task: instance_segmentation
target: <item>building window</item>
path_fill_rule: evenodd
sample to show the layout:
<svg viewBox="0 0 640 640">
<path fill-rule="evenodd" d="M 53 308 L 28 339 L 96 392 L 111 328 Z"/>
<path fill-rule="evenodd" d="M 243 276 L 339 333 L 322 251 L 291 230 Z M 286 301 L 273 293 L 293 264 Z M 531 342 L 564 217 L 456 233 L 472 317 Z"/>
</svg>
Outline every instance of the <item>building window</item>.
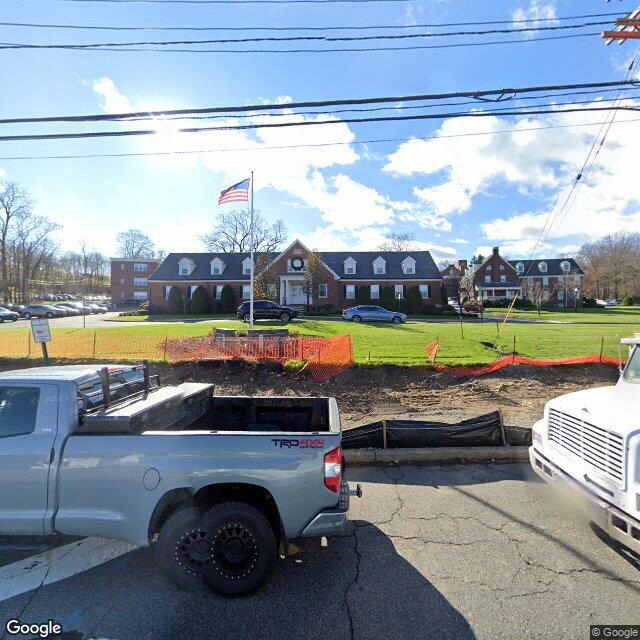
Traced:
<svg viewBox="0 0 640 640">
<path fill-rule="evenodd" d="M 344 270 L 345 274 L 355 274 L 356 272 L 356 263 L 355 261 L 351 256 L 344 261 Z"/>
<path fill-rule="evenodd" d="M 379 299 L 380 295 L 380 285 L 370 285 L 370 299 L 375 300 Z"/>
<path fill-rule="evenodd" d="M 375 273 L 379 275 L 382 274 L 384 274 L 384 267 L 382 266 L 376 266 L 375 269 Z"/>
<path fill-rule="evenodd" d="M 397 283 L 394 287 L 394 291 L 395 297 L 396 299 L 400 299 L 404 298 L 404 285 L 397 285 Z"/>
<path fill-rule="evenodd" d="M 565 273 L 569 273 L 570 269 L 570 263 L 566 261 L 563 261 L 560 266 L 561 266 L 562 271 Z"/>
<path fill-rule="evenodd" d="M 123 298 L 125 297 L 125 293 L 123 292 L 121 292 L 120 297 Z"/>
<path fill-rule="evenodd" d="M 538 268 L 541 273 L 546 273 L 547 271 L 547 266 L 546 262 L 541 262 L 538 264 Z"/>
<path fill-rule="evenodd" d="M 213 291 L 215 299 L 220 299 L 221 297 L 222 290 L 223 286 L 215 285 Z"/>
<path fill-rule="evenodd" d="M 324 299 L 328 298 L 328 285 L 326 284 L 320 284 L 318 288 L 318 296 L 319 298 Z"/>
<path fill-rule="evenodd" d="M 124 270 L 125 266 L 124 263 L 121 263 L 120 265 L 120 269 L 123 270 Z"/>
<path fill-rule="evenodd" d="M 220 268 L 218 267 L 213 267 L 212 270 L 212 274 L 215 275 L 219 275 L 220 273 Z"/>
<path fill-rule="evenodd" d="M 148 282 L 147 278 L 134 278 L 134 285 L 139 286 L 147 286 Z"/>
<path fill-rule="evenodd" d="M 492 265 L 490 264 L 488 265 L 487 266 L 487 271 L 491 271 L 492 269 Z"/>
<path fill-rule="evenodd" d="M 149 294 L 145 291 L 134 291 L 134 300 L 147 300 Z"/>
<path fill-rule="evenodd" d="M 171 287 L 170 285 L 166 285 L 164 288 L 164 299 L 167 300 L 169 299 L 170 289 L 171 291 Z"/>
<path fill-rule="evenodd" d="M 559 289 L 558 292 L 558 300 L 564 300 L 564 291 L 561 289 Z"/>
<path fill-rule="evenodd" d="M 356 295 L 356 289 L 355 285 L 346 285 L 345 288 L 345 298 L 348 299 L 355 299 Z"/>
<path fill-rule="evenodd" d="M 485 277 L 485 283 L 490 283 L 491 281 L 491 276 L 487 275 Z"/>
<path fill-rule="evenodd" d="M 123 278 L 120 279 L 120 284 L 123 285 L 125 284 L 125 279 Z"/>
<path fill-rule="evenodd" d="M 415 271 L 413 267 L 409 265 L 406 265 L 404 269 L 404 273 L 407 275 L 411 275 L 415 273 Z"/>
<path fill-rule="evenodd" d="M 190 274 L 189 267 L 187 266 L 182 266 L 180 269 L 180 275 L 188 275 Z"/>
<path fill-rule="evenodd" d="M 523 274 L 524 272 L 524 264 L 522 263 L 518 263 L 516 266 L 517 273 L 519 274 Z"/>
<path fill-rule="evenodd" d="M 148 270 L 148 265 L 145 263 L 134 263 L 134 271 L 137 272 L 144 272 Z"/>
<path fill-rule="evenodd" d="M 242 288 L 242 296 L 243 300 L 247 300 L 250 298 L 251 290 L 251 286 L 249 285 L 243 285 Z"/>
<path fill-rule="evenodd" d="M 429 299 L 431 298 L 430 289 L 430 285 L 428 284 L 422 284 L 418 286 L 423 300 Z"/>
<path fill-rule="evenodd" d="M 355 272 L 355 271 L 354 267 L 350 266 L 345 268 L 345 273 L 348 274 L 354 274 Z"/>
<path fill-rule="evenodd" d="M 502 283 L 506 283 L 506 275 L 501 275 L 500 278 L 500 282 Z"/>
<path fill-rule="evenodd" d="M 503 271 L 505 270 L 505 268 L 504 264 L 500 264 L 499 267 L 500 270 Z"/>
</svg>

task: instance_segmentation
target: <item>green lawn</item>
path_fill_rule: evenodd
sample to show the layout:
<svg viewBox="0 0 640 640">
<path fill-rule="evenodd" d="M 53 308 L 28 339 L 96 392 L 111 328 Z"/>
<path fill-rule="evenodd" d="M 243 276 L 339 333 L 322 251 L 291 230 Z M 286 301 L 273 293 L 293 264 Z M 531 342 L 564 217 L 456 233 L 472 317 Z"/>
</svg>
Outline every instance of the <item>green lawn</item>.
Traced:
<svg viewBox="0 0 640 640">
<path fill-rule="evenodd" d="M 574 324 L 614 324 L 623 325 L 628 324 L 637 326 L 640 321 L 640 306 L 626 307 L 619 306 L 602 309 L 583 308 L 576 311 L 569 309 L 548 311 L 543 310 L 540 315 L 534 310 L 512 310 L 510 318 L 523 319 L 560 322 Z M 490 308 L 485 310 L 486 315 L 500 316 L 504 317 L 508 309 L 500 308 Z"/>
<path fill-rule="evenodd" d="M 582 324 L 507 324 L 501 331 L 500 337 L 496 342 L 496 322 L 466 322 L 462 324 L 463 336 L 460 323 L 424 322 L 411 322 L 398 326 L 384 324 L 370 325 L 318 320 L 310 320 L 289 324 L 288 328 L 303 335 L 320 336 L 335 336 L 347 333 L 352 336 L 355 356 L 357 363 L 413 365 L 423 365 L 427 363 L 424 346 L 438 337 L 441 344 L 437 362 L 451 365 L 488 363 L 505 353 L 511 353 L 515 336 L 517 354 L 534 358 L 551 359 L 600 353 L 601 338 L 604 338 L 604 355 L 618 356 L 619 339 L 640 331 L 640 316 L 620 314 L 608 317 L 619 318 L 618 322 L 586 322 Z M 128 339 L 132 345 L 142 342 L 161 344 L 168 338 L 207 335 L 214 327 L 221 327 L 246 330 L 248 325 L 236 320 L 222 320 L 215 323 L 180 323 L 149 325 L 125 324 L 95 331 L 98 346 L 109 337 L 109 343 L 125 350 Z M 54 338 L 63 334 L 75 334 L 68 339 L 82 341 L 90 346 L 94 334 L 93 330 L 71 329 L 54 330 Z M 15 345 L 26 340 L 27 328 L 0 332 L 0 340 L 14 340 Z M 259 322 L 260 327 L 283 328 L 280 322 Z M 6 355 L 6 344 L 1 352 Z M 121 340 L 113 337 L 122 335 Z"/>
</svg>

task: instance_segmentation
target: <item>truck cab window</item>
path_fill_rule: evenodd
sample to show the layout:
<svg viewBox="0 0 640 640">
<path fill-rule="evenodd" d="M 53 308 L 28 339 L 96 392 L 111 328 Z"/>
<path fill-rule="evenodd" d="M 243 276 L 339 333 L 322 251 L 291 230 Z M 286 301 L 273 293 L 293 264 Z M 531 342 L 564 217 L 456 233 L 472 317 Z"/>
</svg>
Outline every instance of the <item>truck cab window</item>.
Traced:
<svg viewBox="0 0 640 640">
<path fill-rule="evenodd" d="M 28 434 L 34 431 L 38 406 L 39 388 L 19 387 L 0 387 L 0 438 Z"/>
<path fill-rule="evenodd" d="M 623 378 L 626 382 L 633 383 L 640 383 L 640 347 L 636 346 L 624 371 Z"/>
</svg>

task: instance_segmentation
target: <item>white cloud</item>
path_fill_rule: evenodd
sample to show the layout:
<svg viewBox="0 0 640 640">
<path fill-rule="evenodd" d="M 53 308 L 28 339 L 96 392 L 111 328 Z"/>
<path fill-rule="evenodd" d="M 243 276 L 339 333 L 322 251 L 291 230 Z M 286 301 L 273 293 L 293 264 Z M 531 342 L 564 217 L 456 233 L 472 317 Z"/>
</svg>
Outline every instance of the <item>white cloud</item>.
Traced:
<svg viewBox="0 0 640 640">
<path fill-rule="evenodd" d="M 557 17 L 555 4 L 552 2 L 545 2 L 541 0 L 531 0 L 527 9 L 517 8 L 512 14 L 513 26 L 517 28 L 529 27 L 550 26 L 559 24 Z M 529 37 L 534 37 L 541 32 L 528 31 L 524 33 Z M 529 21 L 525 26 L 521 23 L 526 20 Z"/>
<path fill-rule="evenodd" d="M 459 244 L 468 244 L 469 242 L 468 240 L 461 238 L 455 238 L 451 240 L 452 243 Z"/>
<path fill-rule="evenodd" d="M 103 77 L 93 82 L 92 87 L 94 92 L 103 97 L 104 101 L 100 107 L 107 113 L 125 113 L 133 110 L 129 99 L 117 89 L 113 80 L 107 77 Z"/>
</svg>

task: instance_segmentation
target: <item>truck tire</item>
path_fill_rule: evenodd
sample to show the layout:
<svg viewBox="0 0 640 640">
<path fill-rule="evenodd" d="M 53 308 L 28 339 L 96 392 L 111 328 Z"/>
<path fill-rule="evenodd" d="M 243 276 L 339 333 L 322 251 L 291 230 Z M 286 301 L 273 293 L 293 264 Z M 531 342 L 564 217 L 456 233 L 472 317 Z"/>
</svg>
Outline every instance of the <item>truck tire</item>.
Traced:
<svg viewBox="0 0 640 640">
<path fill-rule="evenodd" d="M 158 564 L 163 572 L 174 582 L 182 587 L 192 587 L 200 582 L 202 569 L 209 558 L 209 544 L 207 540 L 201 511 L 195 507 L 187 507 L 175 511 L 167 520 L 161 528 L 156 544 L 156 556 Z"/>
<path fill-rule="evenodd" d="M 202 576 L 210 590 L 232 597 L 247 595 L 257 590 L 268 578 L 274 569 L 277 556 L 277 545 L 275 533 L 267 518 L 256 508 L 244 502 L 225 502 L 212 507 L 205 515 L 203 520 L 211 550 L 210 560 L 203 569 Z"/>
<path fill-rule="evenodd" d="M 291 318 L 289 314 L 287 313 L 283 313 L 280 315 L 280 319 L 283 323 L 287 323 L 290 322 Z"/>
</svg>

